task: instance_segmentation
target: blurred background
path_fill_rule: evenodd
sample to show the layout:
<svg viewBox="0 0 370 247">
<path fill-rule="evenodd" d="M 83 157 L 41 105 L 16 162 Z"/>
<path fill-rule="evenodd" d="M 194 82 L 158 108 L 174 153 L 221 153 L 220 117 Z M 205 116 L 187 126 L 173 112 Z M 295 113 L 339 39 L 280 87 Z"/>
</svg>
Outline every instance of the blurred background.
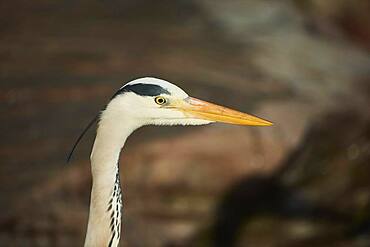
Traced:
<svg viewBox="0 0 370 247">
<path fill-rule="evenodd" d="M 370 246 L 370 2 L 365 0 L 253 0 L 225 1 L 197 0 L 131 1 L 116 0 L 96 1 L 74 1 L 19 0 L 0 2 L 0 122 L 1 130 L 0 153 L 0 246 L 82 246 L 86 229 L 91 181 L 89 155 L 95 131 L 90 131 L 78 148 L 71 163 L 66 165 L 66 156 L 80 132 L 120 86 L 136 77 L 153 76 L 174 82 L 193 96 L 245 111 L 273 121 L 275 125 L 269 128 L 241 127 L 218 124 L 199 127 L 144 127 L 131 136 L 121 157 L 121 174 L 124 196 L 123 238 L 121 246 L 354 246 Z"/>
</svg>

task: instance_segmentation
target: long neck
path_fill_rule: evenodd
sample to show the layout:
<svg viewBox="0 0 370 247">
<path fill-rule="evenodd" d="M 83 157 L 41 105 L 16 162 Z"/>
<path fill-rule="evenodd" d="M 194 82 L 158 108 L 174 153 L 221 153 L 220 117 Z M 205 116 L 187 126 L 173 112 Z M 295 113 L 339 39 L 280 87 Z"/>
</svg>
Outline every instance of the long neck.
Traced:
<svg viewBox="0 0 370 247">
<path fill-rule="evenodd" d="M 120 152 L 127 138 L 136 128 L 130 123 L 129 119 L 123 119 L 122 116 L 111 116 L 116 113 L 110 112 L 108 108 L 102 115 L 97 132 L 91 156 L 92 185 L 89 216 L 85 244 L 86 247 L 95 247 L 107 246 L 111 247 L 118 246 L 121 233 L 121 213 L 122 205 L 120 179 L 118 163 Z M 112 119 L 116 120 L 113 123 Z"/>
</svg>

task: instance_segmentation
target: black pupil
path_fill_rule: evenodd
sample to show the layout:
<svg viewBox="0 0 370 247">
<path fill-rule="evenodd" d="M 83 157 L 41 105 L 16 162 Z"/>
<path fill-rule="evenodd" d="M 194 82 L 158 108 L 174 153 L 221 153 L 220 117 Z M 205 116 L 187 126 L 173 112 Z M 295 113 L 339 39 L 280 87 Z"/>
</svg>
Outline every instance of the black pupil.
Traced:
<svg viewBox="0 0 370 247">
<path fill-rule="evenodd" d="M 162 98 L 157 98 L 157 102 L 160 104 L 163 104 L 164 103 L 164 99 Z"/>
</svg>

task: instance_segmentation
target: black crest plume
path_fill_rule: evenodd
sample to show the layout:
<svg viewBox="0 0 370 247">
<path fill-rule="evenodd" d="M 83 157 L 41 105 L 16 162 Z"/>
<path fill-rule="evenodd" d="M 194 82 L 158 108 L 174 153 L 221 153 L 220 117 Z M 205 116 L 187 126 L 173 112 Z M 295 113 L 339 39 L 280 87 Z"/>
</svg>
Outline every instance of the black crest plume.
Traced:
<svg viewBox="0 0 370 247">
<path fill-rule="evenodd" d="M 123 87 L 118 90 L 111 98 L 111 100 L 114 98 L 127 92 L 131 92 L 141 96 L 156 96 L 162 94 L 170 94 L 170 92 L 162 87 L 158 85 L 152 84 L 148 84 L 139 83 L 135 84 L 130 84 Z M 67 159 L 67 163 L 71 160 L 73 153 L 80 141 L 88 130 L 89 130 L 94 123 L 99 119 L 100 113 L 99 113 L 91 120 L 77 139 L 68 155 Z"/>
<path fill-rule="evenodd" d="M 76 148 L 78 144 L 85 134 L 98 119 L 99 119 L 100 113 L 99 113 L 90 121 L 83 131 L 79 136 L 75 142 L 67 158 L 67 163 L 71 160 L 73 153 Z"/>
</svg>

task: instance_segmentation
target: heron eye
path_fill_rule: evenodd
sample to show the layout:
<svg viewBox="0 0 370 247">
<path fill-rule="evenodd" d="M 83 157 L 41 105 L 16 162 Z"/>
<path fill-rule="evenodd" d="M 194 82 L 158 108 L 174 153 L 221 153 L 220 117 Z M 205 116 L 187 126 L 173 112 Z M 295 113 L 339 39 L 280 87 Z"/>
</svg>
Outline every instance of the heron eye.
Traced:
<svg viewBox="0 0 370 247">
<path fill-rule="evenodd" d="M 158 105 L 162 105 L 166 103 L 166 99 L 164 97 L 158 96 L 159 97 L 155 97 L 154 101 L 155 99 L 155 101 Z"/>
</svg>

